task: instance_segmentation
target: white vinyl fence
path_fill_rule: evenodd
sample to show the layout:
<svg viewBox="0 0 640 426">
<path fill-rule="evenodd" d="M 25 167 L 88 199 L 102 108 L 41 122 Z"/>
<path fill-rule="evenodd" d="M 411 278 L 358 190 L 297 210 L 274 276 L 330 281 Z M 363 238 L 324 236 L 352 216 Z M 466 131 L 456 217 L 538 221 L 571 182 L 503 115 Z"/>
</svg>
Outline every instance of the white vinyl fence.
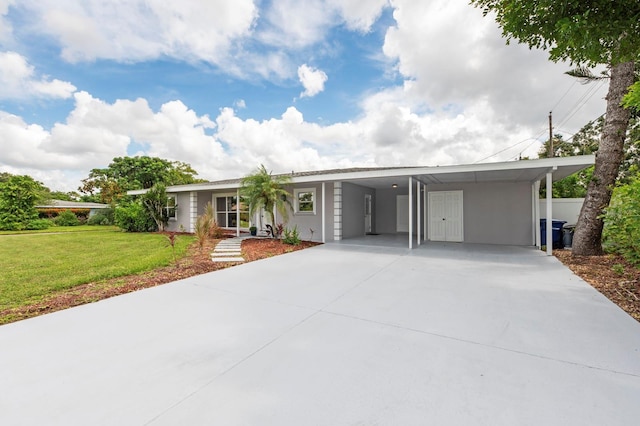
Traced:
<svg viewBox="0 0 640 426">
<path fill-rule="evenodd" d="M 568 225 L 572 225 L 576 224 L 582 206 L 585 198 L 552 198 L 553 220 L 559 220 L 566 221 Z M 546 218 L 546 199 L 540 199 L 540 218 Z"/>
</svg>

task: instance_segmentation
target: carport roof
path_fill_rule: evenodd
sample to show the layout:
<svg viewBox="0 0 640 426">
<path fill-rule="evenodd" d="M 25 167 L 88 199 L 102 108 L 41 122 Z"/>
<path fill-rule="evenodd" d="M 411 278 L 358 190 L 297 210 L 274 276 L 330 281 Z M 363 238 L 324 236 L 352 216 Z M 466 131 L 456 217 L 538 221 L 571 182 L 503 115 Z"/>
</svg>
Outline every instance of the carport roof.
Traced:
<svg viewBox="0 0 640 426">
<path fill-rule="evenodd" d="M 554 181 L 561 179 L 590 166 L 595 163 L 595 155 L 564 157 L 462 165 L 436 166 L 424 166 L 353 168 L 298 172 L 291 172 L 292 183 L 330 182 L 347 181 L 374 188 L 388 188 L 395 184 L 399 187 L 407 186 L 409 176 L 426 184 L 480 183 L 507 182 L 505 183 L 524 182 L 534 183 L 544 178 L 548 172 L 552 172 Z M 167 188 L 168 192 L 184 192 L 193 191 L 235 189 L 240 186 L 241 178 L 186 185 L 171 186 Z M 130 195 L 137 195 L 145 192 L 145 190 L 129 191 Z"/>
</svg>

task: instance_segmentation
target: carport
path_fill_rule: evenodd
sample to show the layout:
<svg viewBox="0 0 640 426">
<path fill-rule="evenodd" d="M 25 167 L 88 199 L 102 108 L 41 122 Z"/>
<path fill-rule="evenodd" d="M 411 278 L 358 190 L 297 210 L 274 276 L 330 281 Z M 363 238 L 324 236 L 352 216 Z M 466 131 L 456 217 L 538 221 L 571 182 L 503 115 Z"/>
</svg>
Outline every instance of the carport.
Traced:
<svg viewBox="0 0 640 426">
<path fill-rule="evenodd" d="M 362 206 L 364 201 L 365 218 L 368 210 L 367 197 L 373 198 L 374 230 L 369 234 L 405 234 L 407 247 L 412 248 L 428 241 L 463 242 L 531 246 L 540 247 L 540 231 L 539 190 L 542 179 L 550 187 L 552 183 L 594 164 L 595 156 L 582 156 L 453 166 L 392 168 L 323 174 L 319 173 L 295 180 L 301 182 L 321 181 L 324 195 L 331 184 L 340 191 L 334 193 L 335 240 L 358 238 L 361 243 L 368 229 L 346 235 L 347 222 L 359 223 L 362 219 Z M 553 217 L 552 203 L 547 203 L 546 217 Z M 388 226 L 393 217 L 397 224 L 396 228 Z M 550 242 L 552 229 L 547 227 L 547 238 Z M 510 232 L 518 233 L 513 237 L 504 235 Z M 551 254 L 552 247 L 548 244 L 547 253 Z M 372 242 L 376 238 L 366 238 Z"/>
</svg>

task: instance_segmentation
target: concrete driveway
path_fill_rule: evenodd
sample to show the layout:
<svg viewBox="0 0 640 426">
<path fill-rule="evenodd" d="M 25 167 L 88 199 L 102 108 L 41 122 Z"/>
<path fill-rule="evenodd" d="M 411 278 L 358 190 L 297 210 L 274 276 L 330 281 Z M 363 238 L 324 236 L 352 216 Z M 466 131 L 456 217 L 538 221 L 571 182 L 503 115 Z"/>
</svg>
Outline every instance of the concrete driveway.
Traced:
<svg viewBox="0 0 640 426">
<path fill-rule="evenodd" d="M 0 327 L 0 425 L 99 425 L 625 425 L 636 424 L 640 415 L 640 325 L 555 260 L 532 248 L 431 244 L 415 249 L 329 244 L 322 246 L 205 275 Z"/>
</svg>

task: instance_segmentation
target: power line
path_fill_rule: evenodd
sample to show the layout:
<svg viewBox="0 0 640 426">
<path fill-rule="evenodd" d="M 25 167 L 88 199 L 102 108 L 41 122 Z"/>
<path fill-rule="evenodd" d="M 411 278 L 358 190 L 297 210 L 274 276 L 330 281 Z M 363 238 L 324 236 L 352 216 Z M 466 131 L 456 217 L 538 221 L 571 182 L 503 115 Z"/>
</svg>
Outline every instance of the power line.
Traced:
<svg viewBox="0 0 640 426">
<path fill-rule="evenodd" d="M 601 88 L 605 81 L 606 80 L 602 80 L 595 84 L 580 97 L 568 111 L 573 111 L 569 115 L 562 119 L 556 128 L 561 126 L 574 116 L 580 109 L 584 107 L 594 94 Z M 539 138 L 546 134 L 547 128 L 545 129 L 536 134 L 536 136 L 532 138 L 527 138 L 501 150 L 493 154 L 476 161 L 473 163 L 478 163 L 493 157 L 517 146 L 529 140 L 535 139 L 521 151 L 520 155 L 535 143 L 540 142 Z M 554 105 L 552 111 L 561 103 L 577 82 L 575 79 L 571 85 Z M 570 140 L 578 133 L 575 133 L 568 139 L 566 141 Z M 604 113 L 598 117 L 593 122 L 604 115 Z"/>
<path fill-rule="evenodd" d="M 571 113 L 561 120 L 557 127 L 559 127 L 563 125 L 576 114 L 579 110 L 583 108 L 586 104 L 598 91 L 602 87 L 606 80 L 602 80 L 595 84 L 579 98 L 569 110 Z"/>
<path fill-rule="evenodd" d="M 571 90 L 577 82 L 575 79 L 571 85 L 556 103 L 551 109 L 551 111 L 555 110 L 555 109 L 566 96 Z"/>
</svg>

